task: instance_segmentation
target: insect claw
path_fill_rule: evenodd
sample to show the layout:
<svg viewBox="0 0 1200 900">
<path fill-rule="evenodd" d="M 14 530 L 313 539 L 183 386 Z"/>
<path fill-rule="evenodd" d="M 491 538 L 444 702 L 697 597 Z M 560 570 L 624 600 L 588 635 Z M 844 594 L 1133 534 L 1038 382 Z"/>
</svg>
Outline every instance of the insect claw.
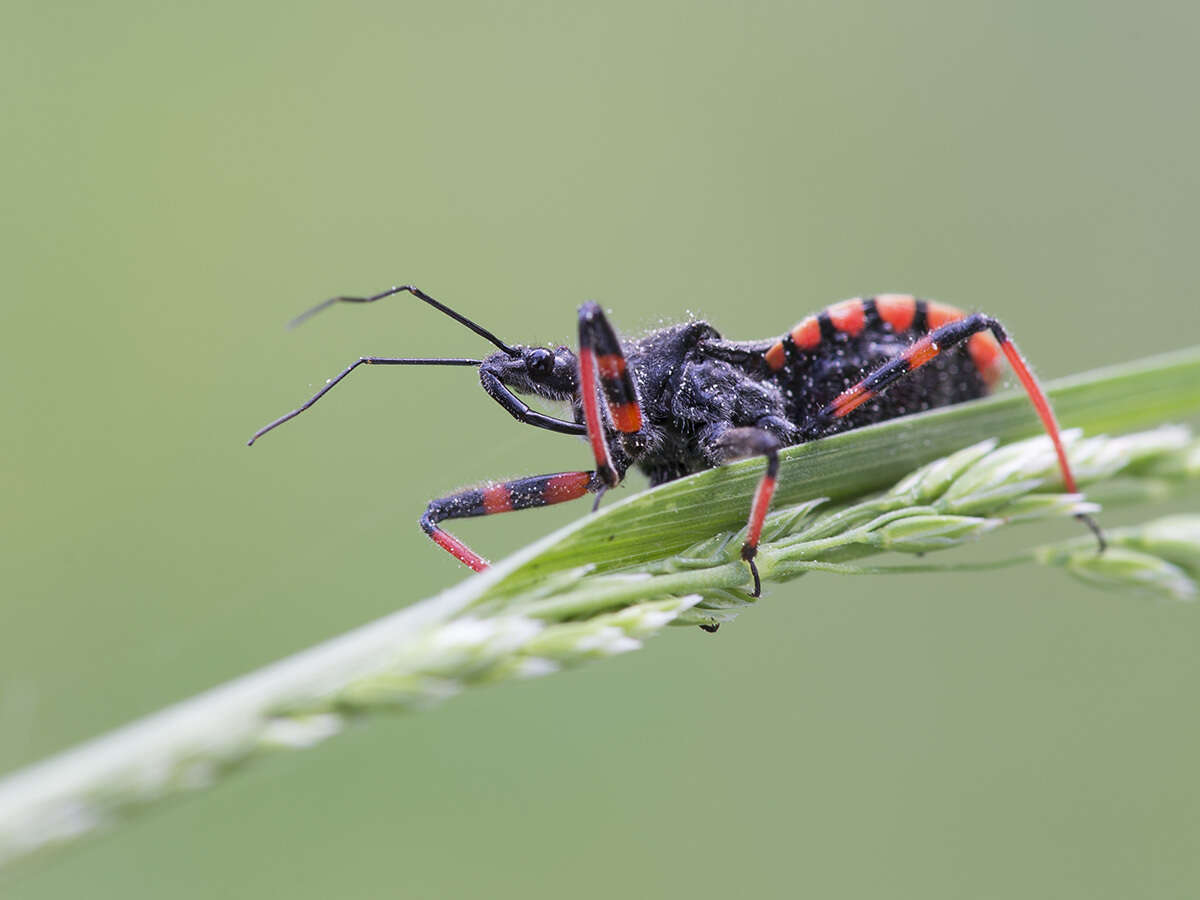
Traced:
<svg viewBox="0 0 1200 900">
<path fill-rule="evenodd" d="M 1085 513 L 1079 513 L 1074 517 L 1084 524 L 1092 533 L 1095 537 L 1098 543 L 1098 547 L 1097 554 L 1103 554 L 1107 548 L 1107 541 L 1102 530 L 1096 521 L 1089 515 Z"/>
</svg>

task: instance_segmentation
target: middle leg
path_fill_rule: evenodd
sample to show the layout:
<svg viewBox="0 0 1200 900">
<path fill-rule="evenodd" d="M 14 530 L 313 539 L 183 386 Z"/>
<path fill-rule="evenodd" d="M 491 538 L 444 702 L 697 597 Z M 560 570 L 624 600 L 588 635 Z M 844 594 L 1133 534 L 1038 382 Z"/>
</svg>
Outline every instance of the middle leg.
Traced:
<svg viewBox="0 0 1200 900">
<path fill-rule="evenodd" d="M 642 429 L 643 419 L 635 384 L 616 334 L 598 304 L 589 301 L 579 309 L 579 351 L 580 395 L 589 440 L 596 462 L 598 475 L 604 482 L 604 490 L 619 484 L 622 474 L 614 460 L 613 448 L 600 412 L 599 398 L 602 394 L 614 429 L 618 435 L 634 435 Z"/>
<path fill-rule="evenodd" d="M 762 427 L 721 428 L 708 440 L 708 452 L 714 462 L 718 464 L 749 457 L 765 456 L 767 463 L 764 473 L 755 492 L 748 520 L 746 537 L 741 548 L 741 557 L 748 564 L 753 580 L 754 588 L 751 595 L 758 598 L 761 594 L 761 581 L 755 560 L 762 529 L 776 486 L 779 469 L 778 451 L 783 444 L 776 435 Z M 769 424 L 760 420 L 760 425 Z"/>
</svg>

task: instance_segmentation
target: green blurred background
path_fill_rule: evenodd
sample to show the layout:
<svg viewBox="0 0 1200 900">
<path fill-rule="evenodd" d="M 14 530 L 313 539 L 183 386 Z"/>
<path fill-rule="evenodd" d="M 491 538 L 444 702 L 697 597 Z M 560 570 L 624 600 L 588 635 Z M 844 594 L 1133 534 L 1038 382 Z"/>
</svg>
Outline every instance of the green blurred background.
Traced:
<svg viewBox="0 0 1200 900">
<path fill-rule="evenodd" d="M 1200 231 L 1195 39 L 1200 6 L 1178 3 L 638 3 L 48 4 L 9 0 L 0 37 L 4 168 L 0 524 L 0 773 L 17 767 L 430 594 L 465 576 L 415 525 L 426 499 L 474 480 L 584 466 L 584 443 L 515 425 L 461 370 L 365 370 L 299 421 L 248 450 L 244 439 L 360 354 L 481 354 L 483 342 L 412 300 L 334 311 L 291 334 L 282 324 L 317 299 L 412 281 L 513 341 L 569 340 L 579 302 L 598 298 L 630 334 L 695 312 L 738 339 L 777 334 L 820 305 L 864 292 L 911 291 L 999 315 L 1048 378 L 1200 341 L 1193 262 Z M 715 636 L 675 629 L 641 652 L 564 676 L 474 693 L 421 716 L 377 720 L 310 753 L 275 759 L 80 849 L 21 870 L 1 885 L 8 897 L 453 896 L 1189 897 L 1200 893 L 1198 610 L 1086 591 L 1052 571 L 985 577 L 807 579 L 770 590 L 770 600 Z M 494 558 L 585 512 L 579 506 L 465 524 L 458 532 Z"/>
</svg>

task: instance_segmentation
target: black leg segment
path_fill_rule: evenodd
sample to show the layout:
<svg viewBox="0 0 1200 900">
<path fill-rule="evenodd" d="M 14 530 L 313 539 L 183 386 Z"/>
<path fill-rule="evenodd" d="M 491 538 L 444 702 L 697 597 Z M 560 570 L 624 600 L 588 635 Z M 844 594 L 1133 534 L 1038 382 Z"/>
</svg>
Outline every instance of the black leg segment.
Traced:
<svg viewBox="0 0 1200 900">
<path fill-rule="evenodd" d="M 246 444 L 251 446 L 258 438 L 282 424 L 294 418 L 309 408 L 354 370 L 363 365 L 430 365 L 476 367 L 481 364 L 481 360 L 453 358 L 400 358 L 378 357 L 362 357 L 328 381 L 324 387 L 300 407 L 282 416 L 255 432 Z"/>
<path fill-rule="evenodd" d="M 439 546 L 476 571 L 482 571 L 489 563 L 452 535 L 438 527 L 438 523 L 447 519 L 477 517 L 562 503 L 602 489 L 604 483 L 592 471 L 576 471 L 526 477 L 471 489 L 431 501 L 420 520 L 421 527 Z"/>
</svg>

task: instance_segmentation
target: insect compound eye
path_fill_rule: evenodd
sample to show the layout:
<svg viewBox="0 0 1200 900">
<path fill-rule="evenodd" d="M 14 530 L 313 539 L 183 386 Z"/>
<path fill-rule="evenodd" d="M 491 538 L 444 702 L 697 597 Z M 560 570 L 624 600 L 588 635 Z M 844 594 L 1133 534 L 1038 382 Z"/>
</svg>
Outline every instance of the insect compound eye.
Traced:
<svg viewBox="0 0 1200 900">
<path fill-rule="evenodd" d="M 527 362 L 528 367 L 532 373 L 540 375 L 551 374 L 554 364 L 554 354 L 547 350 L 538 348 L 531 351 L 528 357 Z"/>
</svg>

